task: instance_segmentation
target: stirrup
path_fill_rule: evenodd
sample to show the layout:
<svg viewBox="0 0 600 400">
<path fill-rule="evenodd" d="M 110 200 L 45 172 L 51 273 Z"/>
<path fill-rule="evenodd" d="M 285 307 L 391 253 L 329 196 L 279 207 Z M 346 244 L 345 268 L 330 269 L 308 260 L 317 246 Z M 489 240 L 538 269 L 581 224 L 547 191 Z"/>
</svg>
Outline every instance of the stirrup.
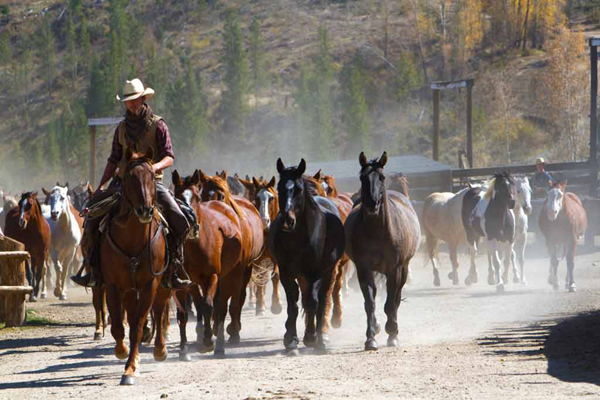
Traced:
<svg viewBox="0 0 600 400">
<path fill-rule="evenodd" d="M 75 283 L 79 285 L 84 287 L 91 288 L 97 286 L 97 282 L 93 277 L 93 275 L 94 274 L 90 273 L 86 275 L 75 275 L 70 277 L 71 280 Z"/>
</svg>

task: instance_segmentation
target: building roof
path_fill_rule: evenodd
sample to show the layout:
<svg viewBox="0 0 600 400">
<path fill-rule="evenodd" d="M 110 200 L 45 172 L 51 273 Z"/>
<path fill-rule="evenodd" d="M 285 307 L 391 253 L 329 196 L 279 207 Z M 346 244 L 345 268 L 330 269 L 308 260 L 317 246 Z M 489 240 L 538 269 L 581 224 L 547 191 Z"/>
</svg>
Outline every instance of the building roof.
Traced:
<svg viewBox="0 0 600 400">
<path fill-rule="evenodd" d="M 410 174 L 432 172 L 452 170 L 452 166 L 418 155 L 408 155 L 404 156 L 398 156 L 388 157 L 388 161 L 385 167 L 386 174 L 392 174 L 402 172 L 410 176 Z M 336 180 L 348 178 L 357 178 L 360 170 L 360 166 L 357 158 L 353 160 L 346 160 L 326 162 L 316 162 L 307 164 L 307 170 L 311 175 L 320 169 L 326 174 L 334 176 Z"/>
</svg>

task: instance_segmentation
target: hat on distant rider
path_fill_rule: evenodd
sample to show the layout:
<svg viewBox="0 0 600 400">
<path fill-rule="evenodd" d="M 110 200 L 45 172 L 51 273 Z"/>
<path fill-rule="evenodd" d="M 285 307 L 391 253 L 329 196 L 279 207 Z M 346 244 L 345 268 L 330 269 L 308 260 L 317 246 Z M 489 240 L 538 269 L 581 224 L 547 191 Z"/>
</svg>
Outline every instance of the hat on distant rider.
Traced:
<svg viewBox="0 0 600 400">
<path fill-rule="evenodd" d="M 145 96 L 149 98 L 153 96 L 155 92 L 152 88 L 145 88 L 143 84 L 140 79 L 136 78 L 132 80 L 127 80 L 124 86 L 123 91 L 123 97 L 121 97 L 117 94 L 116 96 L 117 100 L 124 102 L 130 100 L 134 100 L 140 97 Z"/>
<path fill-rule="evenodd" d="M 542 157 L 538 157 L 535 162 L 536 165 L 540 164 L 544 164 L 545 163 L 545 159 Z"/>
</svg>

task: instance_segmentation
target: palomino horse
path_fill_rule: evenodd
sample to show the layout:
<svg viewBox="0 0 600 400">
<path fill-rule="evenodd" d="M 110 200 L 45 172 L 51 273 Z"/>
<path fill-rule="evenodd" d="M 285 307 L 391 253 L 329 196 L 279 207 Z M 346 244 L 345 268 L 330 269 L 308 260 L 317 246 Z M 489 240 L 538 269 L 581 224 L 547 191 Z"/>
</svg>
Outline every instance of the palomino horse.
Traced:
<svg viewBox="0 0 600 400">
<path fill-rule="evenodd" d="M 257 262 L 253 267 L 253 273 L 249 288 L 250 288 L 250 303 L 252 302 L 253 288 L 255 286 L 256 300 L 256 315 L 264 315 L 266 304 L 265 300 L 266 282 L 263 276 L 272 270 L 271 279 L 273 285 L 273 289 L 271 303 L 271 312 L 278 315 L 282 310 L 279 294 L 279 286 L 280 280 L 279 273 L 279 269 L 267 245 L 262 262 Z M 276 180 L 273 176 L 269 182 L 252 178 L 252 181 L 240 179 L 240 181 L 245 187 L 249 199 L 254 205 L 259 212 L 264 228 L 268 233 L 271 223 L 279 212 L 278 199 L 276 188 Z"/>
<path fill-rule="evenodd" d="M 200 173 L 197 169 L 193 175 L 182 179 L 176 169 L 172 174 L 175 196 L 194 209 L 200 226 L 199 237 L 195 239 L 187 239 L 185 246 L 185 268 L 191 280 L 199 285 L 202 291 L 202 296 L 196 286 L 189 290 L 198 311 L 197 340 L 200 353 L 205 353 L 214 350 L 216 356 L 224 354 L 224 324 L 227 302 L 232 296 L 239 295 L 244 277 L 246 266 L 243 262 L 243 241 L 238 216 L 230 206 L 220 201 L 212 201 L 202 202 L 199 189 Z M 186 306 L 177 313 L 181 337 L 180 348 L 180 359 L 189 361 L 186 330 L 187 318 Z M 213 345 L 211 323 L 214 312 L 217 322 L 217 346 Z M 181 303 L 187 303 L 187 293 L 179 290 L 176 295 Z"/>
<path fill-rule="evenodd" d="M 387 152 L 378 159 L 368 161 L 365 155 L 362 151 L 359 156 L 361 189 L 361 204 L 352 211 L 346 222 L 346 240 L 348 254 L 356 266 L 360 285 L 365 301 L 365 309 L 367 316 L 367 328 L 365 350 L 376 350 L 378 346 L 375 337 L 380 329 L 375 316 L 377 288 L 374 277 L 374 271 L 386 276 L 387 296 L 384 308 L 387 318 L 385 328 L 388 335 L 387 345 L 398 346 L 398 332 L 397 313 L 401 300 L 401 291 L 407 280 L 410 262 L 420 245 L 421 233 L 418 217 L 408 198 L 398 192 L 385 190 L 385 177 L 383 169 L 387 162 Z"/>
<path fill-rule="evenodd" d="M 75 211 L 68 198 L 68 187 L 63 187 L 56 185 L 49 193 L 46 189 L 42 189 L 46 197 L 46 203 L 50 205 L 51 231 L 51 246 L 50 251 L 53 261 L 56 274 L 56 283 L 54 291 L 54 295 L 61 300 L 67 300 L 67 276 L 70 276 L 71 265 L 75 260 L 75 254 L 82 238 L 83 220 Z"/>
<path fill-rule="evenodd" d="M 497 292 L 503 292 L 505 283 L 504 278 L 500 273 L 501 265 L 498 249 L 499 241 L 503 246 L 505 272 L 509 270 L 511 259 L 515 230 L 515 219 L 513 211 L 516 203 L 515 183 L 509 172 L 495 174 L 488 187 L 485 191 L 479 187 L 470 188 L 464 195 L 461 215 L 467 238 L 471 260 L 471 268 L 465 282 L 467 286 L 478 281 L 478 275 L 475 260 L 478 242 L 480 237 L 486 238 L 488 256 L 492 257 L 493 270 L 491 264 L 488 270 L 488 283 L 492 285 L 497 284 Z"/>
<path fill-rule="evenodd" d="M 299 341 L 296 328 L 298 314 L 299 282 L 303 292 L 303 305 L 306 312 L 306 328 L 303 343 L 309 347 L 317 346 L 321 350 L 326 350 L 327 334 L 324 329 L 327 317 L 326 310 L 333 284 L 333 279 L 337 265 L 344 252 L 344 228 L 337 208 L 333 202 L 325 197 L 311 195 L 313 188 L 309 180 L 303 176 L 306 169 L 306 163 L 303 158 L 297 167 L 285 167 L 282 161 L 278 158 L 277 167 L 280 177 L 277 188 L 280 212 L 273 222 L 269 234 L 269 246 L 280 268 L 281 281 L 286 292 L 288 317 L 286 323 L 286 332 L 284 336 L 284 345 L 287 351 L 296 354 Z"/>
<path fill-rule="evenodd" d="M 155 317 L 156 335 L 154 358 L 158 361 L 163 361 L 168 357 L 165 343 L 163 318 L 165 314 L 165 308 L 171 292 L 160 287 L 161 278 L 168 265 L 168 252 L 164 228 L 155 207 L 156 193 L 155 173 L 152 168 L 153 151 L 150 147 L 146 153 L 133 153 L 128 149 L 125 154 L 126 164 L 124 171 L 122 190 L 122 200 L 117 213 L 106 227 L 100 239 L 99 248 L 101 272 L 105 283 L 107 304 L 112 321 L 111 332 L 116 342 L 115 355 L 120 359 L 128 358 L 121 381 L 121 385 L 133 385 L 135 381 L 134 374 L 139 371 L 139 347 L 142 339 L 144 326 L 151 308 Z M 130 330 L 130 342 L 131 350 L 124 344 L 123 308 L 126 312 Z"/>
<path fill-rule="evenodd" d="M 545 238 L 547 247 L 551 258 L 548 282 L 555 290 L 559 289 L 557 271 L 559 262 L 558 257 L 559 246 L 566 245 L 567 272 L 566 276 L 565 289 L 571 292 L 576 292 L 576 287 L 574 277 L 574 260 L 577 248 L 577 240 L 585 233 L 587 226 L 587 214 L 580 200 L 574 193 L 566 192 L 567 180 L 561 180 L 553 185 L 548 193 L 539 218 L 540 229 Z"/>
<path fill-rule="evenodd" d="M 513 267 L 513 279 L 514 283 L 521 283 L 526 284 L 526 280 L 524 275 L 525 253 L 525 249 L 527 245 L 528 217 L 532 211 L 531 199 L 532 197 L 532 191 L 528 179 L 524 177 L 514 177 L 517 196 L 514 210 L 515 218 L 515 233 L 514 246 L 511 259 Z M 520 266 L 517 266 L 517 259 Z"/>
<path fill-rule="evenodd" d="M 27 271 L 28 280 L 35 290 L 30 296 L 29 300 L 33 302 L 37 301 L 37 297 L 40 289 L 40 284 L 44 271 L 44 265 L 48 257 L 50 247 L 51 237 L 50 226 L 42 214 L 40 204 L 37 199 L 37 192 L 24 192 L 18 202 L 18 206 L 10 210 L 6 218 L 5 235 L 18 241 L 25 245 L 25 250 L 29 252 L 31 257 L 31 264 Z"/>
<path fill-rule="evenodd" d="M 202 187 L 201 198 L 203 202 L 211 200 L 219 200 L 230 206 L 238 216 L 238 221 L 242 234 L 242 264 L 246 265 L 240 293 L 233 292 L 229 310 L 231 322 L 227 327 L 227 332 L 230 336 L 229 343 L 239 343 L 240 339 L 239 333 L 241 329 L 241 313 L 246 297 L 246 289 L 251 277 L 253 264 L 263 259 L 266 249 L 265 231 L 259 213 L 251 202 L 245 198 L 232 195 L 227 184 L 227 174 L 224 170 L 220 176 L 209 177 L 199 170 L 199 176 Z M 226 313 L 217 312 L 222 324 L 224 320 Z"/>
<path fill-rule="evenodd" d="M 440 286 L 440 280 L 439 273 L 436 261 L 437 255 L 437 245 L 440 240 L 445 241 L 449 247 L 449 253 L 452 266 L 452 271 L 448 274 L 448 278 L 452 280 L 453 285 L 459 285 L 458 271 L 459 265 L 457 254 L 458 246 L 462 243 L 466 243 L 466 235 L 461 216 L 461 212 L 464 195 L 470 188 L 466 188 L 455 194 L 448 192 L 439 192 L 433 193 L 426 198 L 422 212 L 422 222 L 426 240 L 426 247 L 428 259 L 432 264 L 434 277 L 434 286 Z"/>
</svg>

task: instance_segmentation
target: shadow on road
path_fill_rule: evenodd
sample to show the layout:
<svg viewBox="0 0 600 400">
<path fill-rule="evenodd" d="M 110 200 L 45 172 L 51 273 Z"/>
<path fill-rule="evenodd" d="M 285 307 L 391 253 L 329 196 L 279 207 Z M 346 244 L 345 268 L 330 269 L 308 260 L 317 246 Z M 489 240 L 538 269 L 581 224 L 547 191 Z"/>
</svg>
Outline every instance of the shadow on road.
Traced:
<svg viewBox="0 0 600 400">
<path fill-rule="evenodd" d="M 529 361 L 543 359 L 547 360 L 547 374 L 564 382 L 580 382 L 600 385 L 600 332 L 597 328 L 600 324 L 600 310 L 578 314 L 566 314 L 554 316 L 549 319 L 523 327 L 503 329 L 496 329 L 487 336 L 478 339 L 478 344 L 486 349 L 488 355 L 504 357 L 517 357 L 517 361 Z"/>
</svg>

